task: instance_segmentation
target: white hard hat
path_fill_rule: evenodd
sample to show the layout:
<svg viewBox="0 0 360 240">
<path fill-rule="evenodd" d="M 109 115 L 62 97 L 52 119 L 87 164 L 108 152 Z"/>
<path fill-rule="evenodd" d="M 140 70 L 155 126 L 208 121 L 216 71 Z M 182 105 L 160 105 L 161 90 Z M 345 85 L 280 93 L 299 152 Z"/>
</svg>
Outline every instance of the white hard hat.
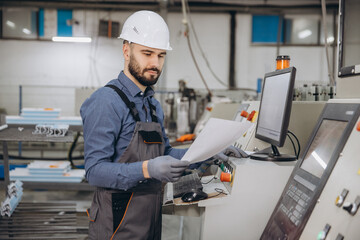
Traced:
<svg viewBox="0 0 360 240">
<path fill-rule="evenodd" d="M 143 10 L 134 13 L 128 17 L 123 26 L 122 31 L 119 37 L 124 40 L 135 43 L 145 46 L 165 50 L 173 50 L 170 46 L 169 39 L 169 30 L 167 25 L 163 18 L 158 14 L 151 11 Z"/>
</svg>

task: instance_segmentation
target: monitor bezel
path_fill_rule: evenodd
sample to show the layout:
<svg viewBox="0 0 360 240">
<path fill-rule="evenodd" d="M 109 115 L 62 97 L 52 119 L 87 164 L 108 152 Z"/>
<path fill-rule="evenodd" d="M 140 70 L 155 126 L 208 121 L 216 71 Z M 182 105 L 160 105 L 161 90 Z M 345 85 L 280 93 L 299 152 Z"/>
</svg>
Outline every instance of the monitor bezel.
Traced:
<svg viewBox="0 0 360 240">
<path fill-rule="evenodd" d="M 285 108 L 284 114 L 282 119 L 280 139 L 278 141 L 259 134 L 258 135 L 258 130 L 259 124 L 261 117 L 262 102 L 263 98 L 263 94 L 261 95 L 261 99 L 260 104 L 258 118 L 255 135 L 256 138 L 264 141 L 278 147 L 282 147 L 283 146 L 285 141 L 290 120 L 291 112 L 293 97 L 294 85 L 295 81 L 296 69 L 295 67 L 289 67 L 289 68 L 273 71 L 275 72 L 270 72 L 265 74 L 262 92 L 263 93 L 265 88 L 267 79 L 274 76 L 290 73 L 290 76 L 286 99 Z"/>
</svg>

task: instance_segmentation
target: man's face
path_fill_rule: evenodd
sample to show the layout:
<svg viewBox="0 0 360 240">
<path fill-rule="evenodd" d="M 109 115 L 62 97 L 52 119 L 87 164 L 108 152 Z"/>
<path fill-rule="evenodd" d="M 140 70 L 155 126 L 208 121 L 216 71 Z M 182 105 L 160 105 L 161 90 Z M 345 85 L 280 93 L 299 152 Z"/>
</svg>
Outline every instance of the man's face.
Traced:
<svg viewBox="0 0 360 240">
<path fill-rule="evenodd" d="M 166 51 L 158 49 L 151 48 L 136 44 L 130 44 L 130 60 L 128 65 L 128 69 L 131 75 L 135 77 L 143 86 L 150 86 L 155 85 L 161 73 L 165 58 Z"/>
</svg>

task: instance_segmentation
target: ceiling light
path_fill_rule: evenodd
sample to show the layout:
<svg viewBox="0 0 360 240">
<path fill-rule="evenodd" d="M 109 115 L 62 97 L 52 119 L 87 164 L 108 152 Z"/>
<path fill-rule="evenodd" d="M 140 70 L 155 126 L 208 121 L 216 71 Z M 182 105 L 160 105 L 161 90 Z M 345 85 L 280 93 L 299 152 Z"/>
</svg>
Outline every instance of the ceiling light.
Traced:
<svg viewBox="0 0 360 240">
<path fill-rule="evenodd" d="M 15 28 L 15 23 L 11 21 L 7 20 L 6 23 L 9 27 L 14 28 Z"/>
<path fill-rule="evenodd" d="M 301 39 L 303 39 L 309 37 L 312 33 L 312 31 L 308 29 L 304 30 L 298 33 L 298 37 Z"/>
<path fill-rule="evenodd" d="M 52 41 L 57 42 L 78 42 L 85 43 L 89 43 L 93 40 L 89 37 L 52 37 Z"/>
<path fill-rule="evenodd" d="M 31 35 L 31 31 L 29 29 L 25 28 L 24 29 L 23 27 L 22 32 L 29 35 L 30 33 Z"/>
<path fill-rule="evenodd" d="M 335 37 L 331 36 L 327 38 L 327 43 L 333 43 L 334 42 L 334 38 Z"/>
</svg>

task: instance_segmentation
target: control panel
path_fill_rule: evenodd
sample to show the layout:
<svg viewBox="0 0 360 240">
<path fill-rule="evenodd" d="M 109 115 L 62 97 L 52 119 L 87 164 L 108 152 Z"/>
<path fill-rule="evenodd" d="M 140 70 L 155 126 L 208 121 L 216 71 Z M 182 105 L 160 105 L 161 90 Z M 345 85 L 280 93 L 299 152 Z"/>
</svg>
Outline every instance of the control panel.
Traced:
<svg viewBox="0 0 360 240">
<path fill-rule="evenodd" d="M 360 131 L 360 119 L 358 119 L 356 124 L 353 128 L 351 133 L 325 186 L 300 237 L 300 239 L 359 239 L 360 233 L 360 213 L 359 209 L 360 205 L 360 162 L 359 153 Z"/>
<path fill-rule="evenodd" d="M 248 147 L 250 140 L 254 138 L 256 127 L 257 113 L 259 109 L 260 103 L 259 101 L 251 101 L 247 102 L 243 102 L 239 107 L 238 110 L 235 115 L 234 120 L 235 121 L 243 122 L 244 121 L 249 121 L 253 123 L 251 127 L 234 143 L 234 146 L 244 150 L 248 150 Z"/>
<path fill-rule="evenodd" d="M 217 178 L 222 182 L 230 194 L 232 189 L 235 177 L 236 164 L 232 163 L 234 162 L 230 160 L 226 162 L 222 162 L 219 167 L 216 174 Z"/>
<path fill-rule="evenodd" d="M 343 150 L 349 139 L 351 141 L 352 133 L 360 114 L 360 103 L 343 103 L 334 101 L 326 104 L 307 145 L 292 173 L 274 210 L 262 234 L 261 239 L 299 239 L 305 227 L 311 225 L 308 221 L 312 215 L 312 211 L 318 203 L 325 185 L 332 189 L 334 185 L 327 183 L 334 169 L 336 170 L 338 159 L 341 159 Z M 343 186 L 332 199 L 334 205 L 337 209 L 342 208 L 342 211 L 347 212 L 351 215 L 356 214 L 358 204 L 360 201 L 355 195 L 350 203 L 345 204 L 346 200 L 350 195 L 347 187 Z M 311 237 L 304 237 L 304 239 L 313 239 L 317 237 L 323 238 L 333 231 L 333 225 L 325 221 L 318 230 L 316 235 Z M 326 216 L 327 211 L 323 210 L 319 215 Z M 339 232 L 340 236 L 344 236 L 344 232 Z M 343 178 L 348 175 L 344 172 Z"/>
</svg>

